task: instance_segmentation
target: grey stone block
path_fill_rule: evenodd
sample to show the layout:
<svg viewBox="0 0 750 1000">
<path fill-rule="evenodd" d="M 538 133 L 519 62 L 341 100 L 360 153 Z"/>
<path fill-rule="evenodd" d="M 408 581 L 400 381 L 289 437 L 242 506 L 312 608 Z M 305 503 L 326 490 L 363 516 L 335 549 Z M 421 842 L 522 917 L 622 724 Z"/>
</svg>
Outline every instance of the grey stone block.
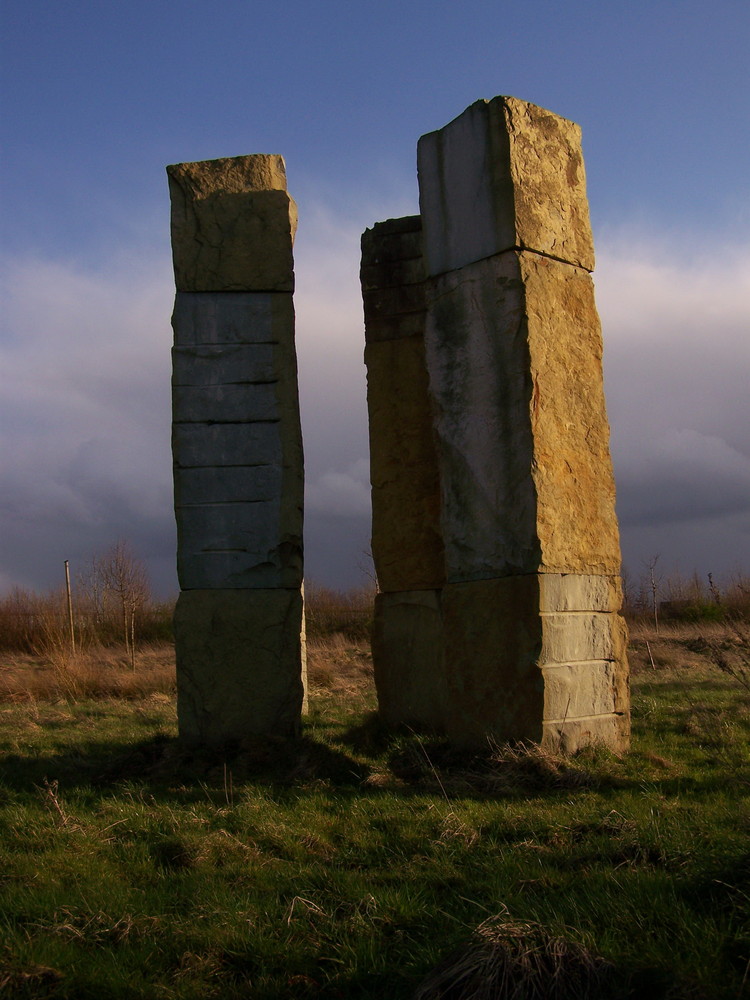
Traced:
<svg viewBox="0 0 750 1000">
<path fill-rule="evenodd" d="M 620 577 L 610 575 L 566 574 L 542 573 L 539 577 L 540 595 L 540 611 L 545 612 L 587 611 L 618 612 L 622 604 L 622 589 Z"/>
<path fill-rule="evenodd" d="M 171 201 L 171 232 L 175 282 L 179 291 L 292 291 L 294 286 L 292 247 L 297 221 L 296 206 L 286 191 L 285 170 L 281 156 L 257 155 L 171 165 L 167 168 Z"/>
<path fill-rule="evenodd" d="M 426 362 L 433 405 L 435 437 L 441 478 L 441 511 L 447 579 L 455 582 L 495 578 L 538 571 L 541 555 L 536 519 L 536 497 L 531 472 L 535 454 L 530 414 L 533 389 L 526 330 L 524 290 L 515 253 L 509 253 L 444 275 L 428 284 L 428 310 L 425 327 Z"/>
<path fill-rule="evenodd" d="M 179 550 L 183 557 L 195 553 L 233 551 L 244 552 L 247 559 L 256 564 L 267 564 L 279 541 L 280 533 L 280 504 L 278 498 L 254 503 L 221 503 L 176 507 Z"/>
<path fill-rule="evenodd" d="M 418 171 L 427 273 L 435 276 L 515 247 L 531 250 L 592 270 L 594 261 L 579 126 L 539 107 L 510 97 L 497 97 L 489 101 L 478 101 L 445 127 L 420 138 L 418 146 Z"/>
<path fill-rule="evenodd" d="M 615 713 L 618 709 L 619 667 L 611 659 L 581 663 L 570 663 L 546 666 L 542 668 L 544 679 L 544 717 L 547 722 L 562 722 L 573 719 Z"/>
<path fill-rule="evenodd" d="M 283 293 L 228 293 L 224 292 L 208 293 L 177 292 L 172 319 L 175 346 L 281 343 L 290 346 L 294 345 L 294 311 L 292 294 Z"/>
<path fill-rule="evenodd" d="M 617 660 L 624 643 L 622 619 L 616 614 L 594 612 L 542 613 L 544 639 L 539 662 L 546 664 L 593 660 Z"/>
<path fill-rule="evenodd" d="M 174 469 L 175 504 L 177 508 L 198 504 L 269 501 L 277 500 L 281 493 L 282 483 L 282 470 L 279 463 L 250 466 L 241 466 Z"/>
<path fill-rule="evenodd" d="M 440 730 L 444 727 L 448 697 L 440 593 L 439 589 L 398 593 L 378 594 L 376 598 L 373 634 L 373 661 L 380 717 L 389 723 L 406 723 Z"/>
<path fill-rule="evenodd" d="M 173 364 L 172 386 L 199 386 L 266 383 L 278 381 L 280 375 L 276 345 L 269 343 L 258 344 L 200 345 L 173 348 L 172 354 Z"/>
<path fill-rule="evenodd" d="M 178 580 L 183 591 L 198 589 L 209 590 L 235 589 L 240 590 L 251 590 L 299 587 L 303 579 L 303 554 L 301 537 L 279 544 L 276 548 L 265 553 L 261 561 L 254 554 L 243 551 L 217 551 L 193 552 L 180 550 L 178 554 Z"/>
<path fill-rule="evenodd" d="M 265 464 L 283 464 L 283 457 L 280 422 L 276 420 L 262 423 L 224 424 L 190 423 L 173 425 L 172 431 L 174 460 L 176 468 L 247 466 Z"/>
<path fill-rule="evenodd" d="M 577 719 L 544 723 L 541 744 L 544 749 L 554 753 L 572 754 L 583 747 L 600 744 L 610 748 L 617 753 L 625 751 L 629 747 L 630 733 L 630 718 L 628 713 L 614 714 L 613 713 Z"/>
<path fill-rule="evenodd" d="M 275 382 L 245 385 L 173 386 L 173 423 L 250 423 L 258 421 L 266 422 L 280 418 L 276 386 Z"/>
<path fill-rule="evenodd" d="M 191 590 L 180 594 L 175 613 L 179 730 L 181 738 L 189 743 L 216 745 L 260 736 L 287 737 L 299 734 L 303 690 L 301 660 L 302 596 L 298 588 L 255 590 Z"/>
</svg>

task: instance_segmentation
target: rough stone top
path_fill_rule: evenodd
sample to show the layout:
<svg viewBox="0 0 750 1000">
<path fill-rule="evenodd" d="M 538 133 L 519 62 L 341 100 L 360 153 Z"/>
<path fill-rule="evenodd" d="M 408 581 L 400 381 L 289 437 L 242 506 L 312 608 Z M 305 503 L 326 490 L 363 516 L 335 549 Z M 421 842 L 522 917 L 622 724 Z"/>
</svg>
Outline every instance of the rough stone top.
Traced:
<svg viewBox="0 0 750 1000">
<path fill-rule="evenodd" d="M 234 194 L 252 191 L 274 190 L 287 191 L 285 162 L 282 156 L 277 154 L 251 154 L 243 156 L 180 163 L 167 166 L 167 173 L 186 193 L 193 200 L 201 200 L 219 192 Z"/>
<path fill-rule="evenodd" d="M 175 280 L 178 291 L 189 292 L 243 291 L 248 292 L 293 291 L 294 283 L 292 248 L 297 224 L 297 208 L 287 192 L 284 160 L 280 155 L 255 154 L 238 157 L 176 164 L 167 167 L 171 204 L 171 231 Z"/>
<path fill-rule="evenodd" d="M 477 101 L 442 129 L 422 136 L 418 144 L 418 173 L 428 272 L 434 276 L 513 248 L 531 250 L 592 270 L 594 259 L 579 126 L 536 105 L 508 96 Z"/>
<path fill-rule="evenodd" d="M 372 227 L 365 230 L 363 238 L 371 237 L 376 238 L 387 235 L 402 233 L 421 231 L 422 225 L 421 217 L 418 215 L 386 220 L 381 222 L 374 223 Z"/>
</svg>

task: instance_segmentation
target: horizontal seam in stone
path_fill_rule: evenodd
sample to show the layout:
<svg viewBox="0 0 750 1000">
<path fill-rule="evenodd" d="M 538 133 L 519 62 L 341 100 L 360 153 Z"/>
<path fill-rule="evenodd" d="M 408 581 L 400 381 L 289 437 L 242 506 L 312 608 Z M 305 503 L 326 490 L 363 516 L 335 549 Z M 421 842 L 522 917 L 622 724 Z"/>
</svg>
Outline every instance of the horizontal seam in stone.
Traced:
<svg viewBox="0 0 750 1000">
<path fill-rule="evenodd" d="M 582 664 L 606 664 L 614 662 L 613 659 L 601 658 L 585 659 L 578 660 L 572 659 L 557 661 L 546 662 L 539 664 L 540 669 L 544 670 L 572 666 L 578 666 Z"/>
<path fill-rule="evenodd" d="M 277 424 L 281 423 L 280 418 L 258 418 L 260 419 L 236 420 L 196 420 L 192 421 L 188 420 L 173 421 L 173 425 L 178 426 L 242 426 L 261 424 Z"/>
<path fill-rule="evenodd" d="M 556 719 L 543 719 L 543 725 L 564 725 L 569 723 L 585 721 L 597 719 L 614 718 L 620 717 L 625 713 L 610 712 L 581 716 L 568 716 L 564 718 Z"/>
<path fill-rule="evenodd" d="M 611 616 L 617 614 L 613 611 L 609 611 L 592 609 L 582 609 L 577 610 L 539 611 L 540 617 L 548 617 L 566 615 L 607 615 Z"/>
<path fill-rule="evenodd" d="M 242 463 L 229 465 L 225 464 L 208 466 L 185 466 L 179 468 L 212 468 L 218 471 L 227 468 L 246 468 L 250 469 L 259 468 L 267 468 L 274 467 L 274 463 Z"/>
<path fill-rule="evenodd" d="M 215 464 L 203 465 L 204 464 L 184 465 L 174 463 L 173 472 L 180 472 L 195 469 L 210 469 L 218 471 L 222 471 L 226 469 L 233 469 L 272 468 L 281 467 L 276 463 L 240 464 L 223 464 L 219 466 Z"/>
<path fill-rule="evenodd" d="M 183 503 L 174 506 L 176 510 L 191 509 L 224 506 L 243 506 L 273 502 L 279 498 L 275 497 L 270 497 L 256 500 L 245 499 L 239 500 L 215 501 L 210 501 L 194 503 Z"/>
<path fill-rule="evenodd" d="M 533 255 L 556 261 L 586 272 L 588 274 L 593 272 L 581 264 L 577 264 L 569 260 L 527 247 L 515 245 L 502 250 L 494 252 L 482 258 L 473 259 L 456 267 L 452 267 L 442 271 L 434 273 L 428 273 L 427 280 L 440 278 L 444 276 L 460 271 L 469 266 L 487 261 L 511 252 L 527 253 Z"/>
<path fill-rule="evenodd" d="M 197 552 L 191 553 L 188 558 L 196 558 L 206 554 L 214 554 L 241 553 L 247 555 L 253 555 L 253 553 L 247 549 L 241 548 L 203 548 Z M 266 562 L 260 565 L 270 565 Z"/>
<path fill-rule="evenodd" d="M 172 382 L 172 389 L 218 390 L 226 387 L 239 386 L 272 385 L 278 384 L 280 380 L 278 377 L 273 379 L 239 380 L 230 382 L 212 383 L 184 383 Z"/>
<path fill-rule="evenodd" d="M 204 348 L 243 347 L 248 347 L 264 345 L 269 346 L 277 345 L 281 343 L 280 338 L 269 340 L 254 340 L 250 341 L 238 340 L 222 342 L 214 341 L 206 341 L 186 342 L 182 341 L 173 343 L 173 349 L 177 350 L 184 349 Z"/>
</svg>

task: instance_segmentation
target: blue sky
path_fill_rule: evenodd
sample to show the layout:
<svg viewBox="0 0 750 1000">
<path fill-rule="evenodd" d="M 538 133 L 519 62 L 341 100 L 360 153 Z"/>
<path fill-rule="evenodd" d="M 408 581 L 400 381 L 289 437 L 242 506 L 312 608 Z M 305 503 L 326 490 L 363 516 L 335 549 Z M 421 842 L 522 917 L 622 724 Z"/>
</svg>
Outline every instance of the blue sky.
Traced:
<svg viewBox="0 0 750 1000">
<path fill-rule="evenodd" d="M 53 585 L 64 557 L 75 565 L 121 536 L 147 558 L 159 590 L 175 588 L 169 445 L 169 320 L 172 296 L 166 163 L 256 152 L 282 152 L 301 220 L 296 249 L 298 342 L 308 485 L 307 526 L 308 573 L 322 583 L 346 586 L 359 580 L 368 538 L 366 421 L 358 267 L 360 232 L 374 221 L 417 211 L 416 142 L 479 98 L 507 93 L 539 104 L 581 124 L 597 253 L 597 299 L 604 323 L 606 380 L 625 559 L 635 576 L 656 552 L 666 567 L 726 574 L 750 565 L 750 170 L 750 5 L 746 2 L 477 2 L 280 2 L 160 0 L 103 3 L 3 0 L 1 18 L 2 102 L 0 392 L 0 587 Z"/>
</svg>

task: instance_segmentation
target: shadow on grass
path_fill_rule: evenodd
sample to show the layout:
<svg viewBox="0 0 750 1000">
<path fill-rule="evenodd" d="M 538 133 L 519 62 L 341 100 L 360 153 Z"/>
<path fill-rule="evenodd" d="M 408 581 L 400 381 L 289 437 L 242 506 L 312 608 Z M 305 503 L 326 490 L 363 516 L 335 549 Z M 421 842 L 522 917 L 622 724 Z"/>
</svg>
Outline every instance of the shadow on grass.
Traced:
<svg viewBox="0 0 750 1000">
<path fill-rule="evenodd" d="M 0 766 L 0 782 L 19 791 L 54 780 L 66 786 L 116 790 L 124 784 L 137 784 L 158 798 L 187 800 L 193 795 L 204 798 L 207 786 L 221 795 L 248 783 L 270 789 L 276 794 L 297 796 L 323 786 L 342 794 L 438 795 L 453 799 L 527 799 L 530 795 L 551 797 L 592 790 L 603 793 L 643 787 L 645 779 L 665 795 L 715 791 L 721 776 L 673 774 L 662 771 L 645 776 L 642 756 L 635 753 L 621 758 L 603 747 L 588 747 L 570 757 L 552 754 L 533 744 L 501 745 L 490 742 L 478 749 L 457 748 L 445 737 L 404 727 L 388 727 L 372 712 L 326 741 L 306 732 L 296 739 L 254 738 L 216 748 L 192 748 L 163 731 L 145 740 L 88 741 L 51 752 L 7 755 Z"/>
<path fill-rule="evenodd" d="M 172 736 L 158 734 L 151 738 L 137 742 L 115 741 L 89 742 L 84 748 L 72 747 L 43 755 L 8 754 L 0 767 L 0 779 L 6 788 L 22 791 L 49 781 L 58 781 L 68 789 L 79 787 L 116 790 L 124 784 L 137 784 L 145 787 L 157 798 L 179 798 L 182 802 L 193 791 L 205 799 L 205 788 L 236 789 L 247 782 L 280 790 L 317 787 L 324 783 L 341 791 L 359 788 L 369 775 L 369 768 L 346 753 L 304 736 L 294 740 L 257 739 L 219 748 L 189 748 Z"/>
</svg>

